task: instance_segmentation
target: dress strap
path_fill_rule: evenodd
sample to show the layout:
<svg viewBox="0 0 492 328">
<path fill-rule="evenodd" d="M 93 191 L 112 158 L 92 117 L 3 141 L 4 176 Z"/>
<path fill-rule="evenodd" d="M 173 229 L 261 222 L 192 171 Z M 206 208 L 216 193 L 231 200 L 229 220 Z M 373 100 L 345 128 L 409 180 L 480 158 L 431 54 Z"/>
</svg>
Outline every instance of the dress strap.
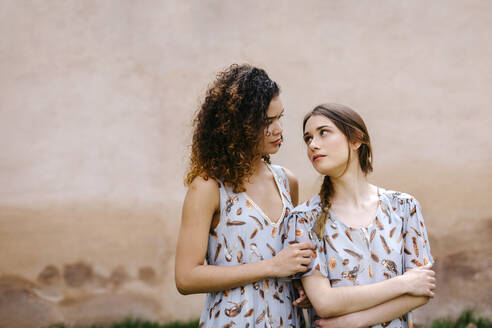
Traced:
<svg viewBox="0 0 492 328">
<path fill-rule="evenodd" d="M 287 176 L 285 172 L 281 166 L 270 164 L 266 164 L 270 169 L 274 175 L 274 179 L 278 185 L 280 191 L 284 191 L 287 193 L 286 194 L 290 195 L 290 190 L 289 181 Z"/>
<path fill-rule="evenodd" d="M 226 208 L 227 204 L 226 204 L 229 194 L 228 189 L 225 185 L 221 180 L 217 179 L 217 181 L 219 184 L 220 205 L 220 212 L 222 216 L 222 214 L 224 209 Z"/>
</svg>

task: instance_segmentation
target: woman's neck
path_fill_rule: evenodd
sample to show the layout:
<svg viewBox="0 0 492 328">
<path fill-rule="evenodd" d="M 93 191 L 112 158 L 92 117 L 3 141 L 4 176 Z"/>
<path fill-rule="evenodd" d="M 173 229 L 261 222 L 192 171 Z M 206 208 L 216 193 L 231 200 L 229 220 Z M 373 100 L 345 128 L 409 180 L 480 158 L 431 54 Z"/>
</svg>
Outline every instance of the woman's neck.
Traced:
<svg viewBox="0 0 492 328">
<path fill-rule="evenodd" d="M 258 178 L 262 178 L 267 170 L 267 166 L 265 162 L 264 162 L 262 158 L 260 158 L 252 163 L 252 167 L 253 173 L 247 180 L 248 183 L 254 183 L 254 181 Z"/>
<path fill-rule="evenodd" d="M 366 176 L 361 170 L 359 165 L 350 165 L 346 172 L 340 177 L 331 179 L 334 189 L 334 193 L 331 199 L 333 204 L 345 206 L 361 207 L 375 192 L 375 187 L 369 183 Z"/>
</svg>

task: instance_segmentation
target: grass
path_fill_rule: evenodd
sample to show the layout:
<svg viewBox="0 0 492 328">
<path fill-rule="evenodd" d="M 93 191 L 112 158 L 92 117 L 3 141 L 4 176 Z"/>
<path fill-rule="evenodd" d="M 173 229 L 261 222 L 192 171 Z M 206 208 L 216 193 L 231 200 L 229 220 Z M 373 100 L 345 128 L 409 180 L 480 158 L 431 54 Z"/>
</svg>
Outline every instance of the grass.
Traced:
<svg viewBox="0 0 492 328">
<path fill-rule="evenodd" d="M 492 328 L 492 323 L 488 319 L 480 317 L 476 318 L 473 314 L 473 310 L 465 310 L 456 320 L 446 319 L 440 319 L 433 321 L 429 328 L 466 328 L 470 323 L 475 325 L 478 328 Z"/>
<path fill-rule="evenodd" d="M 470 323 L 474 324 L 477 328 L 492 328 L 492 324 L 490 320 L 482 317 L 475 317 L 472 310 L 465 310 L 456 320 L 448 319 L 438 319 L 432 322 L 428 328 L 466 328 Z M 128 319 L 120 323 L 116 323 L 111 326 L 111 328 L 194 328 L 198 327 L 198 320 L 186 322 L 178 322 L 178 321 L 165 324 L 160 324 L 158 323 L 132 319 Z M 68 328 L 66 325 L 56 325 L 49 328 Z M 94 325 L 89 328 L 108 328 L 102 326 Z"/>
<path fill-rule="evenodd" d="M 187 322 L 183 322 L 177 321 L 164 324 L 160 324 L 155 322 L 151 322 L 134 319 L 127 319 L 125 321 L 111 325 L 111 328 L 194 328 L 198 327 L 199 321 L 197 320 Z M 65 325 L 61 324 L 61 325 L 50 326 L 49 328 L 69 328 Z M 107 328 L 107 326 L 94 325 L 89 328 Z"/>
<path fill-rule="evenodd" d="M 145 322 L 137 320 L 127 320 L 122 323 L 116 324 L 111 327 L 114 328 L 194 328 L 198 327 L 199 321 L 181 322 L 178 321 L 165 324 L 161 324 L 155 323 Z"/>
</svg>

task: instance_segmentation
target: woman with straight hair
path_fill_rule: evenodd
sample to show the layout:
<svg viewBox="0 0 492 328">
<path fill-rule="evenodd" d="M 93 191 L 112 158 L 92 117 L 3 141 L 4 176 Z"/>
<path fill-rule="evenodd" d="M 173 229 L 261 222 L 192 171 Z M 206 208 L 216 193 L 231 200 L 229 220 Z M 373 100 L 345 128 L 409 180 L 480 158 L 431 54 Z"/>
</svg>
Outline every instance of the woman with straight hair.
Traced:
<svg viewBox="0 0 492 328">
<path fill-rule="evenodd" d="M 360 115 L 346 106 L 331 103 L 317 106 L 305 116 L 303 123 L 303 134 L 308 156 L 315 170 L 324 176 L 320 192 L 311 199 L 294 209 L 289 219 L 287 245 L 303 242 L 312 242 L 316 247 L 308 272 L 302 274 L 302 283 L 305 291 L 314 308 L 310 313 L 311 325 L 317 327 L 392 327 L 414 327 L 409 311 L 428 302 L 429 297 L 434 297 L 435 282 L 434 273 L 431 268 L 433 262 L 426 230 L 419 203 L 412 195 L 384 189 L 370 184 L 366 175 L 372 171 L 372 150 L 368 131 Z"/>
<path fill-rule="evenodd" d="M 276 82 L 272 81 L 264 70 L 248 65 L 233 65 L 220 73 L 207 91 L 205 100 L 196 114 L 189 169 L 186 178 L 188 189 L 183 205 L 181 225 L 176 254 L 175 279 L 178 290 L 181 294 L 208 293 L 198 327 L 302 327 L 302 312 L 293 306 L 294 295 L 290 280 L 279 278 L 305 272 L 311 260 L 312 244 L 300 243 L 283 249 L 282 238 L 285 234 L 284 221 L 297 202 L 298 196 L 297 180 L 289 171 L 270 162 L 270 156 L 278 151 L 283 141 L 282 118 L 284 109 L 279 95 L 280 91 Z"/>
</svg>

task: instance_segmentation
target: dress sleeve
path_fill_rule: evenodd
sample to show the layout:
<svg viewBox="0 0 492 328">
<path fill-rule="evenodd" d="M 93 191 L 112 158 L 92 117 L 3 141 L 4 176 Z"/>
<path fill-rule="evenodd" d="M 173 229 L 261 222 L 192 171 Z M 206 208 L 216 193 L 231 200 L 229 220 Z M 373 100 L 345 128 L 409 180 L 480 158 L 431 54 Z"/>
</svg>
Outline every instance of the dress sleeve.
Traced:
<svg viewBox="0 0 492 328">
<path fill-rule="evenodd" d="M 429 241 L 422 214 L 421 208 L 419 202 L 413 197 L 407 200 L 406 215 L 404 216 L 405 234 L 404 243 L 403 266 L 405 270 L 421 266 L 430 263 L 435 263 L 431 255 Z"/>
<path fill-rule="evenodd" d="M 289 218 L 287 230 L 287 238 L 284 242 L 284 247 L 287 247 L 295 243 L 301 243 L 305 242 L 310 243 L 317 248 L 313 250 L 310 264 L 306 267 L 309 269 L 305 272 L 296 274 L 293 278 L 298 279 L 312 274 L 316 270 L 320 271 L 323 276 L 328 277 L 326 255 L 323 251 L 324 247 L 323 243 L 312 230 L 312 225 L 310 221 L 307 217 L 306 213 L 294 212 Z"/>
</svg>

